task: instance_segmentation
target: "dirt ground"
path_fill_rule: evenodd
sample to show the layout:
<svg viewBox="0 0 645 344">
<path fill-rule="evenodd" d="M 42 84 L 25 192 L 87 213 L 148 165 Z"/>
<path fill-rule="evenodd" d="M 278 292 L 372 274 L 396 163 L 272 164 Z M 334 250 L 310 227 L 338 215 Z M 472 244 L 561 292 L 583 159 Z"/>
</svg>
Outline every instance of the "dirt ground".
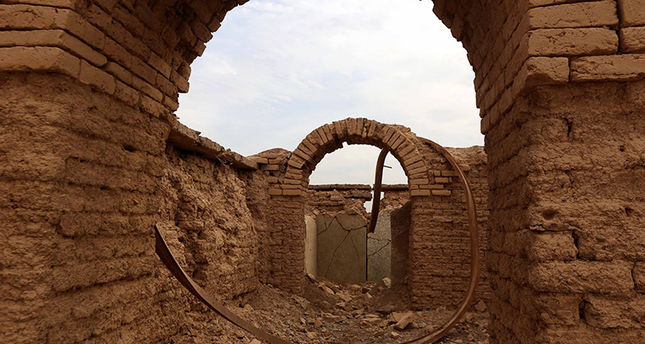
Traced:
<svg viewBox="0 0 645 344">
<path fill-rule="evenodd" d="M 452 314 L 453 310 L 440 307 L 434 310 L 417 312 L 410 310 L 407 296 L 403 285 L 388 288 L 381 282 L 367 282 L 360 285 L 341 285 L 324 280 L 308 279 L 303 297 L 293 295 L 267 285 L 261 285 L 257 291 L 228 304 L 229 308 L 244 318 L 278 336 L 294 343 L 314 344 L 318 343 L 335 344 L 399 343 L 416 338 L 431 331 L 444 323 Z M 242 343 L 261 344 L 253 336 L 227 323 L 221 318 L 205 312 L 194 319 L 193 327 L 172 339 L 171 343 Z M 477 304 L 449 334 L 437 343 L 488 343 L 488 314 L 482 301 Z"/>
</svg>

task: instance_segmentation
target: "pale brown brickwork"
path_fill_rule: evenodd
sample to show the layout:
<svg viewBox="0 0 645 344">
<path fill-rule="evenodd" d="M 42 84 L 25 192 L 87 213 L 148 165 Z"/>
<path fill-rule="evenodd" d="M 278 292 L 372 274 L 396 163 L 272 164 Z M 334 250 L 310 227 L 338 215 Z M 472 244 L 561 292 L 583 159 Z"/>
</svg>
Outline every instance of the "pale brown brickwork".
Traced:
<svg viewBox="0 0 645 344">
<path fill-rule="evenodd" d="M 642 189 L 643 147 L 643 104 L 635 94 L 641 94 L 639 85 L 645 74 L 641 33 L 645 3 L 639 0 L 599 1 L 533 0 L 529 1 L 435 1 L 437 14 L 464 44 L 476 74 L 477 103 L 480 108 L 489 164 L 490 236 L 487 257 L 492 293 L 490 330 L 492 343 L 553 343 L 642 342 L 645 335 L 642 321 L 631 322 L 629 309 L 639 309 L 644 295 L 635 288 L 634 267 L 642 261 L 643 241 L 642 221 L 632 216 L 642 213 L 643 199 L 634 196 L 633 190 Z M 613 192 L 602 185 L 612 185 Z"/>
<path fill-rule="evenodd" d="M 432 164 L 431 171 L 442 184 L 443 191 L 449 192 L 450 197 L 439 195 L 431 197 L 413 197 L 412 202 L 413 208 L 405 230 L 407 238 L 403 240 L 409 248 L 404 249 L 410 256 L 405 258 L 404 265 L 410 267 L 407 282 L 414 307 L 421 309 L 433 309 L 439 306 L 455 306 L 463 299 L 468 285 L 470 268 L 469 235 L 466 220 L 466 208 L 463 189 L 449 165 L 438 153 L 429 149 L 424 150 Z M 323 213 L 331 214 L 354 210 L 367 217 L 362 203 L 371 198 L 371 187 L 367 185 L 310 185 L 307 194 L 305 212 L 311 214 Z M 475 197 L 481 241 L 480 254 L 484 258 L 487 242 L 488 214 L 487 190 L 488 192 L 486 157 L 482 146 L 469 148 L 451 148 L 450 151 L 466 174 Z M 381 210 L 401 207 L 410 201 L 409 185 L 383 185 L 383 199 L 381 205 Z M 476 298 L 488 300 L 490 294 L 485 269 L 482 268 L 482 279 Z M 304 247 L 294 247 L 292 251 L 304 250 Z"/>
<path fill-rule="evenodd" d="M 327 154 L 342 147 L 343 142 L 371 144 L 393 150 L 393 155 L 399 159 L 409 179 L 407 189 L 412 205 L 409 259 L 410 266 L 408 283 L 414 307 L 427 308 L 443 305 L 456 305 L 463 299 L 468 284 L 470 261 L 468 233 L 464 193 L 454 171 L 442 156 L 424 144 L 408 128 L 383 124 L 365 119 L 348 119 L 320 127 L 308 135 L 293 153 L 275 150 L 262 153 L 253 158 L 267 175 L 270 186 L 269 193 L 277 214 L 267 221 L 267 227 L 274 232 L 263 233 L 261 252 L 267 256 L 261 259 L 283 263 L 272 265 L 265 271 L 266 281 L 299 292 L 304 264 L 304 225 L 303 218 L 306 210 L 316 206 L 329 209 L 344 208 L 351 193 L 345 192 L 345 198 L 339 191 L 337 201 L 326 200 L 321 193 L 313 199 L 310 191 L 307 195 L 302 191 L 309 189 L 308 178 L 318 162 Z M 473 148 L 469 150 L 459 149 L 454 150 L 472 182 L 478 208 L 478 220 L 481 230 L 482 256 L 485 249 L 488 212 L 487 205 L 486 159 L 482 149 Z M 488 290 L 485 278 L 477 296 L 487 298 Z"/>
<path fill-rule="evenodd" d="M 5 0 L 0 3 L 0 108 L 2 125 L 0 195 L 2 234 L 2 304 L 0 336 L 11 343 L 58 342 L 161 342 L 182 332 L 181 324 L 190 322 L 192 312 L 178 312 L 186 322 L 167 316 L 168 309 L 184 309 L 187 300 L 161 269 L 150 250 L 151 224 L 172 220 L 169 210 L 184 202 L 161 193 L 161 182 L 171 172 L 214 181 L 216 177 L 200 175 L 198 160 L 170 165 L 168 145 L 206 156 L 219 176 L 237 186 L 214 196 L 206 188 L 196 188 L 194 201 L 217 196 L 237 201 L 223 207 L 253 227 L 238 228 L 221 222 L 221 229 L 232 233 L 225 245 L 249 253 L 257 248 L 256 271 L 244 260 L 240 262 L 239 292 L 252 289 L 253 280 L 288 281 L 284 286 L 297 291 L 299 283 L 292 273 L 301 267 L 301 252 L 287 252 L 302 242 L 302 219 L 292 215 L 302 213 L 301 194 L 311 167 L 337 143 L 329 125 L 314 133 L 310 145 L 319 139 L 322 146 L 301 146 L 288 168 L 288 152 L 270 152 L 256 162 L 235 156 L 214 144 L 178 127 L 173 116 L 179 92 L 188 92 L 191 61 L 199 56 L 229 10 L 246 1 L 105 0 Z M 642 314 L 645 252 L 643 182 L 645 162 L 645 38 L 645 2 L 641 0 L 434 0 L 435 12 L 464 46 L 475 73 L 475 86 L 488 159 L 489 243 L 486 258 L 491 291 L 491 343 L 642 343 L 645 335 Z M 415 162 L 428 160 L 417 145 L 408 145 L 414 137 L 404 133 L 395 142 L 379 141 L 370 128 L 352 121 L 350 139 L 391 147 L 406 169 L 414 197 L 454 197 L 450 185 L 421 175 Z M 214 221 L 217 216 L 186 211 L 195 220 Z M 76 280 L 68 273 L 76 265 L 85 278 Z M 410 147 L 405 152 L 394 148 L 404 142 Z M 253 231 L 263 245 L 252 245 Z M 125 251 L 117 247 L 124 241 L 132 244 Z M 190 227 L 174 226 L 179 234 Z M 252 173 L 258 163 L 263 173 Z M 219 268 L 204 270 L 217 275 Z"/>
</svg>

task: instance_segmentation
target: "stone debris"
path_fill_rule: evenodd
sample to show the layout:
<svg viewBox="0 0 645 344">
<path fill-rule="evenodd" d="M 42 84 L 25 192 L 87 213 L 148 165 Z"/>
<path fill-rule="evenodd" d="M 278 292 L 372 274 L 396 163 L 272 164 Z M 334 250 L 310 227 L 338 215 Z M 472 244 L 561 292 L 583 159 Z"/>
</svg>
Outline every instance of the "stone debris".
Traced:
<svg viewBox="0 0 645 344">
<path fill-rule="evenodd" d="M 391 288 L 392 286 L 392 280 L 390 278 L 386 277 L 382 279 L 382 281 L 384 285 L 388 288 Z"/>
<path fill-rule="evenodd" d="M 476 311 L 481 313 L 486 311 L 487 309 L 486 303 L 482 300 L 481 300 L 475 304 L 474 308 Z"/>
<path fill-rule="evenodd" d="M 396 322 L 395 323 L 394 328 L 400 331 L 405 329 L 410 325 L 411 325 L 414 320 L 415 316 L 415 312 L 404 312 L 406 313 L 399 312 L 395 312 L 390 314 L 390 321 Z"/>
<path fill-rule="evenodd" d="M 317 278 L 306 278 L 306 284 L 303 296 L 292 295 L 268 285 L 260 285 L 259 289 L 234 308 L 236 313 L 253 324 L 296 344 L 302 343 L 311 344 L 335 343 L 367 344 L 377 343 L 392 344 L 413 339 L 428 333 L 447 320 L 452 313 L 453 309 L 441 307 L 431 311 L 413 311 L 407 308 L 409 301 L 405 289 L 397 285 L 391 288 L 378 288 L 381 282 L 367 282 L 359 284 L 344 285 Z M 486 343 L 488 318 L 487 312 L 467 313 L 464 320 L 448 335 L 446 343 Z M 231 325 L 216 318 L 207 317 L 200 319 L 202 326 L 190 343 L 197 344 L 211 343 L 212 339 L 207 333 L 226 333 Z M 260 344 L 249 335 L 240 329 L 233 329 L 230 339 L 222 339 L 221 344 L 239 343 Z M 386 304 L 389 312 L 378 311 L 380 304 Z"/>
</svg>

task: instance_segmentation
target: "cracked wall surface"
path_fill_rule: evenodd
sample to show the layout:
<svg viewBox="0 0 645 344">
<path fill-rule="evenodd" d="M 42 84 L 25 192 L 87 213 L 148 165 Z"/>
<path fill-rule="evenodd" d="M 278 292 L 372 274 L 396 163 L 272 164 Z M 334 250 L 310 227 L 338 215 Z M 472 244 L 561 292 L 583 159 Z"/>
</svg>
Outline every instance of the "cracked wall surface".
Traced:
<svg viewBox="0 0 645 344">
<path fill-rule="evenodd" d="M 317 275 L 336 282 L 355 283 L 365 282 L 367 274 L 367 261 L 366 257 L 367 243 L 366 239 L 367 223 L 364 217 L 356 214 L 341 213 L 333 216 L 329 215 L 320 215 L 316 216 L 317 232 Z"/>
<path fill-rule="evenodd" d="M 374 281 L 380 281 L 384 278 L 391 278 L 391 245 L 392 239 L 390 210 L 382 210 L 379 214 L 374 233 L 367 233 L 367 280 Z"/>
</svg>

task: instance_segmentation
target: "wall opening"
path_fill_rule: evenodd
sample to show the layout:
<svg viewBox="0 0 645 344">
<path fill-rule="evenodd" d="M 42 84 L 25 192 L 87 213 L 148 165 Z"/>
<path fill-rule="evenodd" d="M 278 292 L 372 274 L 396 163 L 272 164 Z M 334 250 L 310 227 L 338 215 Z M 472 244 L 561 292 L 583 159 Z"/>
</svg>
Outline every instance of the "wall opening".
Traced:
<svg viewBox="0 0 645 344">
<path fill-rule="evenodd" d="M 391 269 L 392 237 L 391 211 L 399 209 L 384 200 L 375 233 L 366 233 L 371 215 L 371 203 L 376 196 L 373 190 L 375 162 L 380 150 L 375 147 L 367 145 L 348 145 L 326 156 L 317 166 L 311 176 L 305 212 L 305 271 L 319 277 L 326 278 L 334 282 L 357 283 L 368 281 L 381 281 L 385 278 L 392 279 Z M 383 177 L 389 192 L 395 190 L 397 185 L 402 186 L 400 193 L 407 193 L 407 178 L 399 162 L 393 157 L 389 155 Z M 379 197 L 383 198 L 383 191 Z"/>
</svg>

